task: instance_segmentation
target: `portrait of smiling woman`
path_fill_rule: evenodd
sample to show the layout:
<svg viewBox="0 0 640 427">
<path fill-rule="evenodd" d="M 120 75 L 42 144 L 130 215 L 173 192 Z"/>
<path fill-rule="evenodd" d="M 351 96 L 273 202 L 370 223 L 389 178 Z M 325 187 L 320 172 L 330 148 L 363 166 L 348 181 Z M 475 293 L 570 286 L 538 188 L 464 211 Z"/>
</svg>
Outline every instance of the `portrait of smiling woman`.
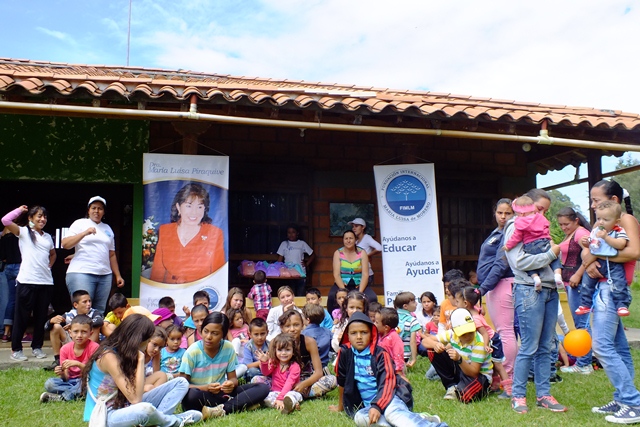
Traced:
<svg viewBox="0 0 640 427">
<path fill-rule="evenodd" d="M 201 184 L 189 183 L 181 188 L 176 194 L 171 205 L 170 223 L 159 226 L 158 241 L 151 271 L 151 279 L 157 282 L 177 284 L 192 282 L 203 278 L 215 272 L 225 264 L 224 234 L 221 229 L 211 224 L 212 220 L 208 215 L 210 206 L 210 195 Z"/>
</svg>

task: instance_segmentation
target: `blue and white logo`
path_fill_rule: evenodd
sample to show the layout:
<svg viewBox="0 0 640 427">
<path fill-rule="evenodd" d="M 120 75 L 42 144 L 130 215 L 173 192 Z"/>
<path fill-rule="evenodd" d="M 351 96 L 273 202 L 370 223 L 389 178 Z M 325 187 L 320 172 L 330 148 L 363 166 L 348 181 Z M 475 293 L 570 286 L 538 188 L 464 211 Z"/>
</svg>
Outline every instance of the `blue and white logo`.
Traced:
<svg viewBox="0 0 640 427">
<path fill-rule="evenodd" d="M 384 181 L 380 190 L 382 198 L 385 202 L 382 207 L 385 212 L 398 221 L 414 221 L 422 217 L 427 211 L 432 204 L 433 194 L 433 187 L 427 179 L 420 173 L 416 171 L 408 169 L 399 169 L 390 174 Z"/>
<path fill-rule="evenodd" d="M 204 287 L 206 288 L 200 289 L 208 293 L 210 299 L 210 303 L 208 309 L 210 310 L 214 310 L 220 300 L 220 296 L 217 290 L 213 288 L 208 287 Z"/>
</svg>

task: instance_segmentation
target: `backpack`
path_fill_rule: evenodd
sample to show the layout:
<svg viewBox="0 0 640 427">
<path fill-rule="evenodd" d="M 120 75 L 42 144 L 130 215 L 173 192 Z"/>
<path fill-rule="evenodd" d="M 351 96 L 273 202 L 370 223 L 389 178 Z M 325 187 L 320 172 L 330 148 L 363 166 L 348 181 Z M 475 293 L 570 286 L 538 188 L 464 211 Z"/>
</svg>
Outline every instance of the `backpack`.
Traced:
<svg viewBox="0 0 640 427">
<path fill-rule="evenodd" d="M 247 260 L 243 260 L 238 268 L 240 272 L 241 275 L 246 276 L 253 276 L 255 273 L 255 264 L 253 261 Z"/>
<path fill-rule="evenodd" d="M 280 276 L 280 272 L 279 267 L 274 264 L 272 264 L 268 266 L 266 273 L 267 277 L 278 277 Z"/>
<path fill-rule="evenodd" d="M 266 261 L 257 261 L 259 262 L 255 263 L 255 271 L 262 271 L 266 273 L 269 266 L 269 263 Z"/>
</svg>

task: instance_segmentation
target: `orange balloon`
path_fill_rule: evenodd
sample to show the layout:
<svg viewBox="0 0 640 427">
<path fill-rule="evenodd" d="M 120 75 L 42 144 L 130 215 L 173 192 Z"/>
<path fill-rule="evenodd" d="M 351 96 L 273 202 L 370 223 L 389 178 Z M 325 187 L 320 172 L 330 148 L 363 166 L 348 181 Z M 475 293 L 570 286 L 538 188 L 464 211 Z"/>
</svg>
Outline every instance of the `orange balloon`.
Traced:
<svg viewBox="0 0 640 427">
<path fill-rule="evenodd" d="M 589 333 L 584 329 L 578 329 L 570 332 L 565 336 L 563 344 L 566 351 L 572 355 L 576 357 L 581 357 L 586 355 L 590 351 L 592 343 L 591 337 Z"/>
</svg>

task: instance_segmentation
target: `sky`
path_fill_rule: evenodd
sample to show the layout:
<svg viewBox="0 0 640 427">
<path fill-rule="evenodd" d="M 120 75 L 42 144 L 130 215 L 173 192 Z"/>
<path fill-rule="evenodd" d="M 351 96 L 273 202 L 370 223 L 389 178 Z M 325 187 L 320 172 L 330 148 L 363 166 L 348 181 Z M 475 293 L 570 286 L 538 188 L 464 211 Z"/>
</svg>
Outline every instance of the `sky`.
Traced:
<svg viewBox="0 0 640 427">
<path fill-rule="evenodd" d="M 575 0 L 526 2 L 499 0 L 480 2 L 476 0 L 447 1 L 311 0 L 228 1 L 224 0 L 132 0 L 130 49 L 127 55 L 129 0 L 30 0 L 26 5 L 23 1 L 3 0 L 3 23 L 0 34 L 5 42 L 0 48 L 0 57 L 85 64 L 126 65 L 128 55 L 131 66 L 177 69 L 252 77 L 264 77 L 400 89 L 411 89 L 549 104 L 587 107 L 640 113 L 640 0 Z M 537 185 L 543 187 L 573 179 L 575 168 L 541 176 Z M 585 183 L 579 188 L 561 189 L 587 211 L 587 189 Z M 603 159 L 603 172 L 614 170 L 617 159 Z"/>
</svg>

